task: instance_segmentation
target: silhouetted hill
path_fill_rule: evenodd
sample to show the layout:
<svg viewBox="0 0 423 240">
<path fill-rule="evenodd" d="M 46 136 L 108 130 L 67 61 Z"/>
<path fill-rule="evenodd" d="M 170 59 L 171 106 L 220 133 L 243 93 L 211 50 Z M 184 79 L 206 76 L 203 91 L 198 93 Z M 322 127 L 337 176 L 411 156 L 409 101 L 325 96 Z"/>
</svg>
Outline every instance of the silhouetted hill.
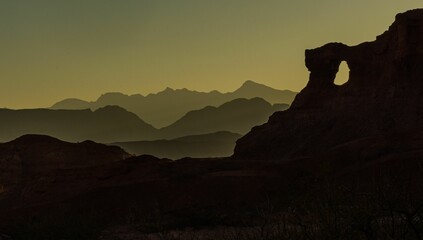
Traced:
<svg viewBox="0 0 423 240">
<path fill-rule="evenodd" d="M 50 108 L 55 109 L 84 109 L 88 108 L 95 109 L 109 105 L 118 105 L 134 113 L 147 122 L 157 127 L 163 127 L 171 124 L 183 116 L 189 111 L 203 108 L 207 106 L 218 106 L 226 102 L 239 98 L 248 98 L 260 97 L 271 103 L 283 103 L 290 104 L 297 93 L 287 90 L 277 90 L 249 80 L 244 83 L 240 88 L 233 92 L 225 93 L 221 93 L 217 91 L 205 92 L 200 92 L 183 89 L 175 89 L 167 88 L 163 91 L 145 96 L 138 94 L 129 96 L 121 93 L 107 93 L 102 95 L 95 102 L 88 102 L 76 99 L 66 99 L 55 104 Z"/>
<path fill-rule="evenodd" d="M 71 190 L 59 186 L 58 183 L 63 182 L 74 182 L 83 181 L 93 177 L 91 174 L 94 169 L 103 167 L 125 159 L 130 155 L 117 146 L 108 146 L 90 141 L 86 141 L 79 143 L 71 143 L 62 141 L 48 136 L 38 135 L 24 135 L 10 142 L 0 144 L 0 186 L 10 195 L 18 195 L 34 204 L 41 199 L 44 201 L 53 201 L 53 199 L 46 199 L 47 192 L 57 196 L 57 194 L 74 194 Z M 75 185 L 75 188 L 87 187 Z"/>
<path fill-rule="evenodd" d="M 22 135 L 27 134 L 43 134 L 53 136 L 60 139 L 68 141 L 83 141 L 88 139 L 100 142 L 129 141 L 134 140 L 139 140 L 141 136 L 146 138 L 154 136 L 157 132 L 157 130 L 142 120 L 136 115 L 116 106 L 108 106 L 95 111 L 87 110 L 64 110 L 34 109 L 18 110 L 0 109 L 0 142 L 9 141 Z"/>
<path fill-rule="evenodd" d="M 160 129 L 161 136 L 170 137 L 178 137 L 188 135 L 202 134 L 211 133 L 219 131 L 227 131 L 241 134 L 245 134 L 247 132 L 254 126 L 265 123 L 270 115 L 277 111 L 281 111 L 287 109 L 290 105 L 282 104 L 273 105 L 260 98 L 253 98 L 251 99 L 236 99 L 226 103 L 218 107 L 213 107 L 209 106 L 202 109 L 188 112 L 186 115 L 171 125 L 167 127 Z"/>
<path fill-rule="evenodd" d="M 70 98 L 61 101 L 55 104 L 55 106 L 60 106 L 60 109 L 79 110 L 88 109 L 90 108 L 90 103 L 79 99 L 74 98 Z M 51 108 L 56 109 L 54 106 Z"/>
<path fill-rule="evenodd" d="M 168 140 L 142 141 L 113 143 L 112 145 L 116 145 L 121 147 L 131 154 L 142 155 L 146 154 L 155 156 L 160 158 L 177 159 L 185 157 L 195 157 L 199 158 L 204 157 L 223 157 L 232 155 L 236 140 L 242 135 L 229 132 L 217 132 L 208 134 L 200 135 L 187 136 L 179 138 Z"/>
<path fill-rule="evenodd" d="M 260 84 L 250 80 L 247 80 L 242 86 L 231 94 L 235 98 L 244 98 L 248 99 L 257 97 L 262 98 L 268 102 L 272 104 L 280 103 L 291 104 L 294 98 L 297 93 L 287 90 L 279 90 L 271 88 L 263 84 Z"/>
</svg>

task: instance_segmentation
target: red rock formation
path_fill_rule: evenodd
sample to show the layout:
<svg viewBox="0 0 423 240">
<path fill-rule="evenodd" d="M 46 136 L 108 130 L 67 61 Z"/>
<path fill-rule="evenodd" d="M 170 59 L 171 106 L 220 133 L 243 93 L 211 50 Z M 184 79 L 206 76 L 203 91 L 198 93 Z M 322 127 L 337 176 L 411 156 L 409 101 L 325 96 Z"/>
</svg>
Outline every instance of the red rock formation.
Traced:
<svg viewBox="0 0 423 240">
<path fill-rule="evenodd" d="M 379 36 L 372 42 L 367 42 L 350 47 L 340 43 L 330 43 L 319 48 L 305 51 L 305 63 L 310 73 L 309 81 L 306 87 L 298 94 L 291 107 L 286 111 L 275 113 L 266 124 L 253 128 L 252 131 L 238 141 L 234 156 L 241 159 L 285 159 L 301 156 L 309 156 L 335 146 L 359 138 L 379 134 L 389 134 L 401 132 L 423 131 L 423 9 L 416 9 L 397 15 L 395 21 L 386 32 Z M 346 61 L 350 69 L 348 82 L 340 86 L 335 85 L 334 81 L 341 61 Z"/>
<path fill-rule="evenodd" d="M 70 193 L 71 195 L 75 194 L 75 188 L 80 189 L 86 189 L 91 181 L 96 179 L 95 173 L 97 168 L 98 169 L 131 156 L 120 148 L 115 146 L 108 146 L 90 141 L 85 141 L 81 143 L 72 143 L 64 142 L 48 136 L 38 135 L 25 135 L 15 140 L 7 143 L 0 144 L 0 194 L 0 199 L 11 194 L 17 196 L 19 200 L 26 201 L 37 202 L 38 198 L 50 198 L 47 193 L 54 192 L 58 195 Z"/>
</svg>

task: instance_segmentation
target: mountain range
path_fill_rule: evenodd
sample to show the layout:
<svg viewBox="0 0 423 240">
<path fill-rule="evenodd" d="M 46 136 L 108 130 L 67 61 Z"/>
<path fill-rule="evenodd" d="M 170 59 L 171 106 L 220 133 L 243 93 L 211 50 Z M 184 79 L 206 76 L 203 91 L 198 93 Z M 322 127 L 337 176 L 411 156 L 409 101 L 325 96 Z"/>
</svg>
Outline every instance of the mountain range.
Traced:
<svg viewBox="0 0 423 240">
<path fill-rule="evenodd" d="M 91 102 L 73 98 L 63 100 L 54 104 L 50 109 L 90 109 L 94 110 L 109 105 L 115 105 L 120 106 L 136 114 L 142 119 L 148 123 L 158 128 L 168 126 L 182 117 L 189 111 L 203 108 L 209 106 L 218 106 L 224 103 L 235 99 L 242 98 L 251 99 L 249 98 L 260 97 L 272 104 L 281 103 L 290 104 L 293 100 L 297 93 L 289 90 L 279 90 L 248 80 L 239 88 L 233 92 L 223 93 L 217 91 L 205 92 L 199 92 L 186 89 L 175 89 L 167 88 L 163 91 L 145 96 L 139 94 L 131 95 L 126 95 L 122 93 L 106 93 L 102 95 L 95 101 Z"/>
<path fill-rule="evenodd" d="M 278 104 L 272 105 L 260 98 L 251 99 L 237 99 L 224 104 L 218 107 L 208 107 L 190 112 L 173 124 L 165 128 L 157 129 L 147 123 L 134 114 L 118 106 L 106 106 L 93 111 L 89 109 L 79 110 L 28 109 L 18 110 L 0 109 L 0 141 L 3 142 L 12 140 L 24 134 L 43 134 L 51 136 L 67 141 L 75 142 L 89 140 L 105 143 L 147 140 L 170 139 L 183 136 L 205 134 L 222 131 L 227 131 L 243 135 L 256 125 L 262 124 L 267 121 L 268 117 L 276 111 L 285 109 L 289 106 L 285 104 Z"/>
</svg>

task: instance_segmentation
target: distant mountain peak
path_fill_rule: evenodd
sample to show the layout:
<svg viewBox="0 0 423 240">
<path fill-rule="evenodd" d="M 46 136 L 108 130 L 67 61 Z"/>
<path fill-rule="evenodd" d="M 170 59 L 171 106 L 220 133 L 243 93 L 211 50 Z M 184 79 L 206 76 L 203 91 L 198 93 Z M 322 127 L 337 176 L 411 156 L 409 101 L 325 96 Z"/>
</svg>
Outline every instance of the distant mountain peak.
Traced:
<svg viewBox="0 0 423 240">
<path fill-rule="evenodd" d="M 216 90 L 213 90 L 208 93 L 212 94 L 222 94 L 222 93 Z"/>
<path fill-rule="evenodd" d="M 119 92 L 108 92 L 103 94 L 99 97 L 101 98 L 102 97 L 119 96 L 122 96 L 126 97 L 129 95 Z"/>
<path fill-rule="evenodd" d="M 54 104 L 51 108 L 54 109 L 89 109 L 91 103 L 80 99 L 74 98 L 69 98 L 60 101 Z"/>
<path fill-rule="evenodd" d="M 129 97 L 130 96 L 120 92 L 109 92 L 101 95 L 97 100 L 97 102 L 103 102 L 108 105 L 112 102 L 120 101 Z"/>
<path fill-rule="evenodd" d="M 252 86 L 258 85 L 262 85 L 264 84 L 260 84 L 252 80 L 247 80 L 242 84 L 241 88 L 243 86 L 254 85 Z"/>
<path fill-rule="evenodd" d="M 267 89 L 274 89 L 266 85 L 255 82 L 251 80 L 246 80 L 237 91 L 244 90 L 253 90 L 266 88 Z"/>
<path fill-rule="evenodd" d="M 161 92 L 171 92 L 175 91 L 173 88 L 167 87 Z"/>
<path fill-rule="evenodd" d="M 130 112 L 122 107 L 117 105 L 106 105 L 108 106 L 101 107 L 94 111 L 97 112 L 101 112 L 112 111 L 116 112 L 129 113 L 133 114 L 134 113 Z"/>
</svg>

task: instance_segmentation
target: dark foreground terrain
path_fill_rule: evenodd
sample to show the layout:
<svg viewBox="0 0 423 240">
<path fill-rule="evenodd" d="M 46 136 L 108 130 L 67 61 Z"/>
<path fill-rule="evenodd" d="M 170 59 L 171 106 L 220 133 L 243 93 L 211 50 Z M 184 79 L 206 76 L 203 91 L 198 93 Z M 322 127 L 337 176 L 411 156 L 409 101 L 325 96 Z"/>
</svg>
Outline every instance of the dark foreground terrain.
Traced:
<svg viewBox="0 0 423 240">
<path fill-rule="evenodd" d="M 423 10 L 415 10 L 397 15 L 395 23 L 374 41 L 351 47 L 337 43 L 306 51 L 306 65 L 311 72 L 309 84 L 296 98 L 288 110 L 274 114 L 266 124 L 255 128 L 237 142 L 234 155 L 228 158 L 202 159 L 185 158 L 175 161 L 148 156 L 130 156 L 120 148 L 98 144 L 93 142 L 67 143 L 46 136 L 28 135 L 0 145 L 0 231 L 16 239 L 241 239 L 423 239 L 423 233 L 423 81 Z M 347 61 L 350 68 L 350 79 L 345 85 L 337 86 L 333 83 L 341 61 Z"/>
<path fill-rule="evenodd" d="M 16 239 L 98 239 L 100 235 L 105 239 L 144 239 L 140 236 L 162 237 L 158 239 L 205 239 L 192 237 L 208 236 L 212 239 L 324 239 L 386 239 L 390 236 L 394 239 L 417 239 L 423 232 L 422 218 L 423 196 L 422 177 L 423 133 L 411 135 L 376 136 L 345 143 L 315 157 L 300 158 L 282 162 L 256 161 L 245 161 L 231 158 L 221 159 L 184 159 L 173 161 L 146 156 L 122 158 L 126 154 L 116 148 L 92 143 L 69 144 L 44 136 L 25 136 L 12 142 L 0 145 L 2 163 L 1 172 L 9 172 L 8 176 L 2 175 L 1 230 Z M 81 163 L 72 161 L 82 159 Z"/>
</svg>

